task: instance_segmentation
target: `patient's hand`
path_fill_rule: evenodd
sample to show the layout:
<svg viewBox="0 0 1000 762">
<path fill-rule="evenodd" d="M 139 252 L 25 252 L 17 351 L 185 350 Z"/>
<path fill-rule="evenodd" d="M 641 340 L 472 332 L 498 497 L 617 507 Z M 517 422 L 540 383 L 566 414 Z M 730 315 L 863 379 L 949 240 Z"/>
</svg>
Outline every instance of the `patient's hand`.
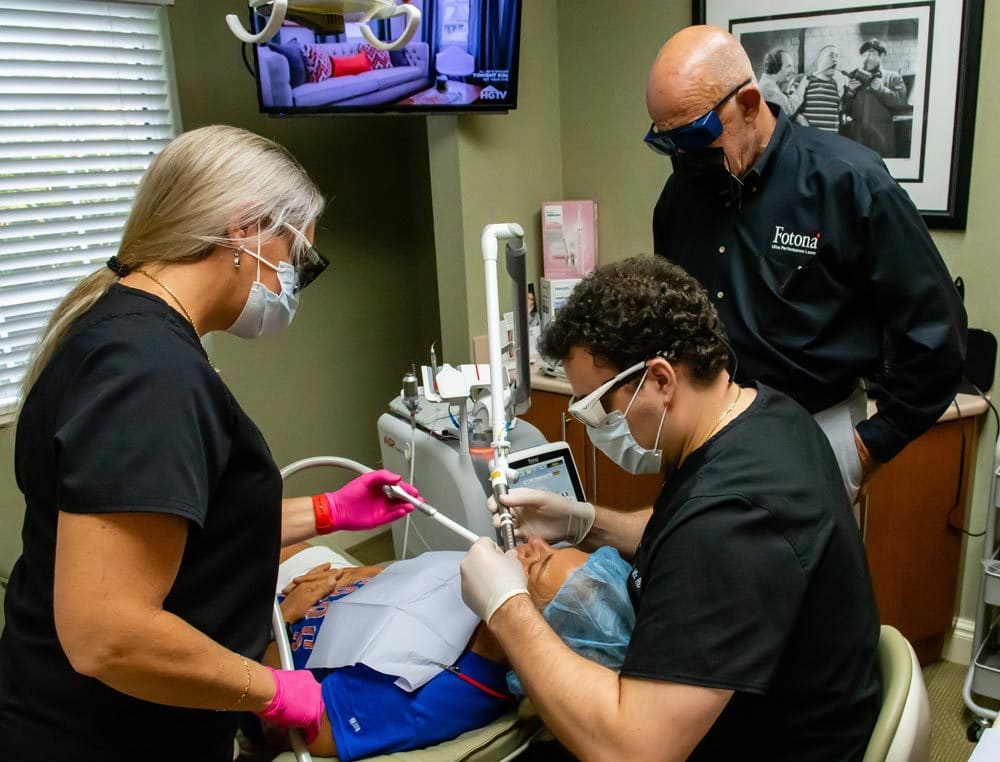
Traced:
<svg viewBox="0 0 1000 762">
<path fill-rule="evenodd" d="M 281 604 L 282 615 L 286 622 L 295 622 L 302 618 L 311 607 L 324 598 L 337 590 L 347 587 L 359 581 L 371 579 L 382 571 L 383 567 L 377 566 L 334 568 L 327 562 L 314 568 L 305 574 L 294 578 L 282 591 L 287 596 Z"/>
<path fill-rule="evenodd" d="M 385 569 L 381 566 L 365 566 L 361 567 L 350 567 L 334 570 L 338 575 L 336 581 L 337 589 L 347 587 L 354 584 L 359 581 L 372 579 Z"/>
</svg>

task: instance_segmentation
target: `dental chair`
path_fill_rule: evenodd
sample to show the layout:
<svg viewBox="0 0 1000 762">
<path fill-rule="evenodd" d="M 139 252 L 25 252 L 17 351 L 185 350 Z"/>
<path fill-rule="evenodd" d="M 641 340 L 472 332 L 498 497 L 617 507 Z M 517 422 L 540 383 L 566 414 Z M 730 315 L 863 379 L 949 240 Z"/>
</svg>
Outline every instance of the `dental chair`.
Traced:
<svg viewBox="0 0 1000 762">
<path fill-rule="evenodd" d="M 519 756 L 542 730 L 541 721 L 528 701 L 523 701 L 520 708 L 501 717 L 483 728 L 469 731 L 449 741 L 422 749 L 394 753 L 366 758 L 363 762 L 505 762 Z M 285 752 L 274 758 L 274 762 L 298 762 L 294 752 Z M 337 762 L 336 758 L 312 756 L 313 762 Z"/>
<path fill-rule="evenodd" d="M 920 666 L 911 645 L 900 632 L 891 626 L 882 625 L 878 648 L 879 669 L 882 681 L 882 706 L 862 762 L 928 762 L 930 753 L 930 718 L 928 698 Z"/>
<path fill-rule="evenodd" d="M 484 727 L 466 732 L 451 740 L 422 749 L 393 753 L 366 758 L 364 762 L 504 762 L 520 755 L 544 730 L 541 720 L 528 699 L 521 702 L 517 710 L 509 712 Z M 353 461 L 332 457 L 317 457 L 297 461 L 281 470 L 283 481 L 304 470 L 320 467 L 335 467 L 355 470 Z M 337 762 L 337 758 L 313 756 L 305 752 L 288 751 L 278 755 L 272 762 Z M 276 603 L 274 624 L 279 652 L 288 648 L 287 639 L 277 634 L 278 629 L 283 632 L 280 610 Z M 338 550 L 347 560 L 357 563 L 355 559 Z M 290 650 L 286 656 L 290 661 Z"/>
</svg>

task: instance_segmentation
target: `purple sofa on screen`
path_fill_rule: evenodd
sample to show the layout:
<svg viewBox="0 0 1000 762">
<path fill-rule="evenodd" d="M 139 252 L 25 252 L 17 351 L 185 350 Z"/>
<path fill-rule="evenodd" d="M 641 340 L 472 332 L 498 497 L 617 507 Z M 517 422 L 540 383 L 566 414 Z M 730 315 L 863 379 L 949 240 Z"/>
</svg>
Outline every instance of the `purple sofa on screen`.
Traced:
<svg viewBox="0 0 1000 762">
<path fill-rule="evenodd" d="M 412 42 L 392 57 L 402 64 L 385 69 L 372 70 L 357 74 L 331 78 L 315 83 L 305 82 L 292 87 L 289 57 L 264 46 L 258 47 L 259 74 L 262 105 L 267 109 L 320 107 L 326 105 L 376 105 L 393 103 L 431 86 L 428 44 L 421 42 Z M 356 54 L 363 41 L 319 43 L 313 46 L 332 56 L 350 56 Z"/>
</svg>

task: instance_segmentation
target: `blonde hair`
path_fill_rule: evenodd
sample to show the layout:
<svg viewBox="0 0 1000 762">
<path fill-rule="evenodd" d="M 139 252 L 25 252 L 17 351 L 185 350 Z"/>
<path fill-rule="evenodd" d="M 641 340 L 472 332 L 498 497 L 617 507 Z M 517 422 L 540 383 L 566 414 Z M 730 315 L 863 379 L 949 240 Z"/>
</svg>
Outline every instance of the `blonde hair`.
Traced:
<svg viewBox="0 0 1000 762">
<path fill-rule="evenodd" d="M 228 234 L 229 229 L 258 225 L 262 238 L 288 234 L 286 223 L 301 231 L 318 218 L 326 201 L 300 164 L 281 145 L 251 132 L 231 126 L 214 125 L 185 132 L 170 142 L 152 161 L 140 181 L 116 256 L 121 264 L 133 269 L 145 265 L 198 261 L 210 255 L 216 245 L 239 246 Z M 80 282 L 61 302 L 50 319 L 21 386 L 21 404 L 76 320 L 91 308 L 119 277 L 104 266 Z"/>
</svg>

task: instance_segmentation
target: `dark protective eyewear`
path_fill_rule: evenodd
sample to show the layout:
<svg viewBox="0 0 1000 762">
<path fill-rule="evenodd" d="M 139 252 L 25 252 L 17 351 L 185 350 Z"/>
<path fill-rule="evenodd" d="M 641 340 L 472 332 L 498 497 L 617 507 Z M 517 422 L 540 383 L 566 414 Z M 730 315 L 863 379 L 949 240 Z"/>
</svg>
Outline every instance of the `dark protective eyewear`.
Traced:
<svg viewBox="0 0 1000 762">
<path fill-rule="evenodd" d="M 292 293 L 297 293 L 304 289 L 318 277 L 329 266 L 329 261 L 324 257 L 313 247 L 309 246 L 304 253 L 299 256 L 296 270 L 297 274 L 296 283 Z"/>
<path fill-rule="evenodd" d="M 730 98 L 753 80 L 748 77 L 724 96 L 705 114 L 689 123 L 662 133 L 653 123 L 643 140 L 650 148 L 659 154 L 669 156 L 675 155 L 680 151 L 697 151 L 706 149 L 722 135 L 723 125 L 716 112 Z"/>
</svg>

